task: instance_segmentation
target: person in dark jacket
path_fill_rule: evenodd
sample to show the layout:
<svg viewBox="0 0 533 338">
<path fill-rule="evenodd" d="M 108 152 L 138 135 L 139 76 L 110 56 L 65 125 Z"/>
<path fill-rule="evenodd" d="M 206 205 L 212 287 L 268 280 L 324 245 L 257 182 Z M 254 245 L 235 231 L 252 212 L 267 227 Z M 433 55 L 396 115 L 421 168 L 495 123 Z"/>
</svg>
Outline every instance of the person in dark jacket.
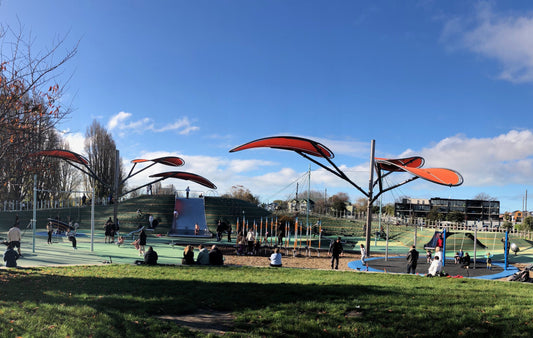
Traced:
<svg viewBox="0 0 533 338">
<path fill-rule="evenodd" d="M 149 265 L 157 265 L 158 255 L 156 251 L 154 251 L 152 246 L 150 246 L 146 252 L 144 256 L 144 264 Z"/>
<path fill-rule="evenodd" d="M 410 274 L 410 273 L 415 274 L 415 271 L 417 266 L 417 262 L 419 257 L 419 254 L 414 244 L 412 246 L 408 253 L 406 258 L 407 260 L 407 273 Z"/>
<path fill-rule="evenodd" d="M 192 245 L 189 245 L 185 247 L 183 254 L 182 264 L 188 265 L 192 265 L 195 264 L 194 257 L 194 249 Z"/>
<path fill-rule="evenodd" d="M 9 244 L 3 256 L 4 256 L 4 260 L 6 265 L 6 267 L 17 267 L 17 260 L 20 256 L 19 255 L 14 249 L 14 247 L 10 244 Z"/>
<path fill-rule="evenodd" d="M 331 255 L 332 259 L 331 260 L 331 268 L 334 269 L 338 269 L 338 266 L 341 254 L 343 253 L 343 247 L 341 241 L 341 237 L 337 237 L 336 241 L 332 242 L 329 249 L 328 255 Z"/>
<path fill-rule="evenodd" d="M 144 255 L 145 253 L 145 247 L 147 240 L 147 236 L 143 226 L 139 235 L 139 253 L 140 255 Z"/>
<path fill-rule="evenodd" d="M 222 252 L 220 251 L 216 245 L 213 245 L 210 251 L 209 252 L 209 264 L 212 265 L 223 265 L 223 263 L 224 261 Z"/>
</svg>

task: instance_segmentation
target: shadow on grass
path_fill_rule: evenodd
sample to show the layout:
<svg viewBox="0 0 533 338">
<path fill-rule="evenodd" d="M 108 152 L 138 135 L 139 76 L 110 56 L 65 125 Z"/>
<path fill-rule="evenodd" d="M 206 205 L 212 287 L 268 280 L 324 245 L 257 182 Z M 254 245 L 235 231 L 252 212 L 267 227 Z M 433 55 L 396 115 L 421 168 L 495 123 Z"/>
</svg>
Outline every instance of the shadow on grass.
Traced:
<svg viewBox="0 0 533 338">
<path fill-rule="evenodd" d="M 521 324 L 520 334 L 532 333 L 531 310 L 520 311 L 522 305 L 527 307 L 533 297 L 522 297 L 498 285 L 480 284 L 472 281 L 426 279 L 414 276 L 398 276 L 285 269 L 124 266 L 119 268 L 109 267 L 74 267 L 62 271 L 44 268 L 5 270 L 0 273 L 0 296 L 3 312 L 12 311 L 17 318 L 0 317 L 0 329 L 5 330 L 16 319 L 16 334 L 31 333 L 52 323 L 69 323 L 51 329 L 54 334 L 86 335 L 91 332 L 104 332 L 108 335 L 156 336 L 160 333 L 180 335 L 187 331 L 173 323 L 159 319 L 159 316 L 201 313 L 207 311 L 231 312 L 235 314 L 234 333 L 274 336 L 294 335 L 303 336 L 389 335 L 393 336 L 478 334 L 501 335 L 515 329 L 513 322 Z M 504 307 L 512 315 L 502 313 Z"/>
</svg>

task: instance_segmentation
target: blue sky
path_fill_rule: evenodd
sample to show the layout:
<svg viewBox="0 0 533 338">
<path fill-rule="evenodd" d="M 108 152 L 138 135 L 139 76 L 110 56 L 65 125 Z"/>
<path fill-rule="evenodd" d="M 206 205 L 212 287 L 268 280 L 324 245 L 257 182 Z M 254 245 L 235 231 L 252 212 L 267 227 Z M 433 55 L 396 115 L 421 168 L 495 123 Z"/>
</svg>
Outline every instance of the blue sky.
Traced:
<svg viewBox="0 0 533 338">
<path fill-rule="evenodd" d="M 71 76 L 63 101 L 76 109 L 61 126 L 75 151 L 83 152 L 82 141 L 87 127 L 96 119 L 110 130 L 126 163 L 136 158 L 153 158 L 164 155 L 179 155 L 187 161 L 182 170 L 197 173 L 215 182 L 221 195 L 235 185 L 243 185 L 266 202 L 293 195 L 296 181 L 307 186 L 303 177 L 311 163 L 293 153 L 268 149 L 228 153 L 231 148 L 258 138 L 276 135 L 302 136 L 319 141 L 335 152 L 335 163 L 360 185 L 367 187 L 370 141 L 375 139 L 377 157 L 424 156 L 427 166 L 457 169 L 465 178 L 462 187 L 448 188 L 417 180 L 383 196 L 383 202 L 391 202 L 400 196 L 470 198 L 482 192 L 501 200 L 502 211 L 522 209 L 524 196 L 533 178 L 533 5 L 523 1 L 217 1 L 145 1 L 1 0 L 0 23 L 32 33 L 34 50 L 43 50 L 68 33 L 66 47 L 79 43 L 78 54 L 64 69 L 63 77 Z M 353 201 L 363 196 L 344 182 L 312 165 L 311 190 L 348 193 Z M 200 186 L 177 180 L 172 182 L 178 189 L 204 190 Z M 389 184 L 405 179 L 402 175 L 391 175 Z M 133 186 L 146 181 L 146 176 L 128 182 Z"/>
</svg>

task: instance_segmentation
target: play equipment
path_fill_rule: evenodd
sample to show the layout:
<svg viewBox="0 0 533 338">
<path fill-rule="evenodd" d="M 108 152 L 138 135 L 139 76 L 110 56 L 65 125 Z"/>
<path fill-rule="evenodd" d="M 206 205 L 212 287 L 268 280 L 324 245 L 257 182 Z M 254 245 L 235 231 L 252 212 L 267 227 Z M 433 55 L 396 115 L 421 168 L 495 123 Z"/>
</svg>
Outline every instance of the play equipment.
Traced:
<svg viewBox="0 0 533 338">
<path fill-rule="evenodd" d="M 172 227 L 168 234 L 170 236 L 199 237 L 210 237 L 212 236 L 207 227 L 205 212 L 205 204 L 203 198 L 176 198 L 174 210 L 177 212 L 177 217 L 174 217 Z M 195 229 L 197 224 L 199 229 Z"/>
<path fill-rule="evenodd" d="M 511 243 L 510 247 L 511 251 L 513 251 L 515 254 L 516 257 L 517 253 L 517 252 L 521 251 L 520 250 L 517 244 L 515 243 Z"/>
</svg>

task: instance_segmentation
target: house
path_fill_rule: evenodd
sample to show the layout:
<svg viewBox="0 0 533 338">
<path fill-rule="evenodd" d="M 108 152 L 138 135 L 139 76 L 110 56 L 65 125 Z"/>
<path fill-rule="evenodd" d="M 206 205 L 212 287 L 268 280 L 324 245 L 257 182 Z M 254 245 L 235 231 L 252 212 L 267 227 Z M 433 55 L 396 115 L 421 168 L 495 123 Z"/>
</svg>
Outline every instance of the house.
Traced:
<svg viewBox="0 0 533 338">
<path fill-rule="evenodd" d="M 288 208 L 290 212 L 307 212 L 307 207 L 308 203 L 307 199 L 293 199 L 288 202 Z M 315 203 L 313 200 L 309 200 L 309 211 L 313 211 Z"/>
</svg>

